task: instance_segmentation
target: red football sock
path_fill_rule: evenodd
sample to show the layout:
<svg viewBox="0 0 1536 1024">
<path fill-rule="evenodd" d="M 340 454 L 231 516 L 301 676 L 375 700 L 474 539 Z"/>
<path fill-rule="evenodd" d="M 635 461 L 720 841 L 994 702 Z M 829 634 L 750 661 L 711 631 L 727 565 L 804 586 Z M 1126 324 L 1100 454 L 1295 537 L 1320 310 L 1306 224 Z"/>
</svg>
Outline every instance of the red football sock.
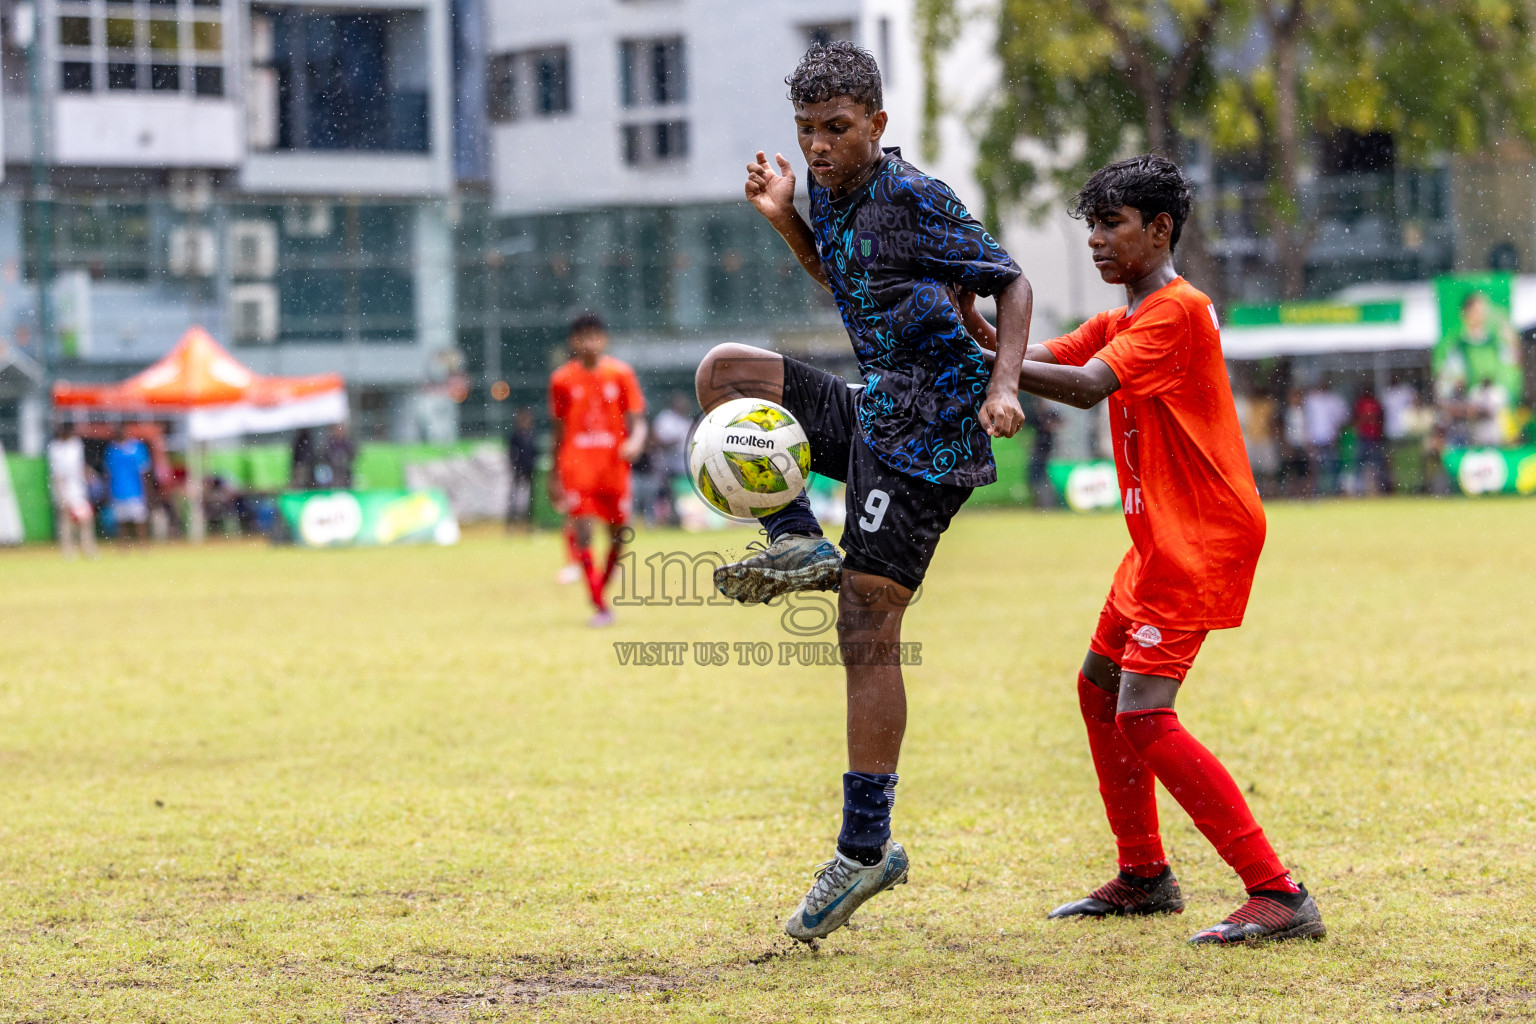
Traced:
<svg viewBox="0 0 1536 1024">
<path fill-rule="evenodd" d="M 577 542 L 576 532 L 574 523 L 568 522 L 563 532 L 566 545 L 568 561 L 573 564 L 580 564 L 580 548 Z"/>
<path fill-rule="evenodd" d="M 1248 807 L 1237 784 L 1216 757 L 1183 728 L 1174 710 L 1165 708 L 1118 714 L 1116 720 L 1126 739 L 1215 848 L 1221 857 L 1237 872 L 1248 890 L 1286 887 L 1280 881 L 1288 882 L 1287 870 L 1274 851 Z"/>
<path fill-rule="evenodd" d="M 608 550 L 606 563 L 602 578 L 603 585 L 606 586 L 611 579 L 619 562 L 620 557 L 622 553 L 622 549 L 619 544 L 614 544 Z"/>
<path fill-rule="evenodd" d="M 1157 877 L 1167 865 L 1166 855 L 1160 839 L 1153 773 L 1123 736 L 1116 721 L 1117 694 L 1101 689 L 1079 672 L 1078 692 L 1081 711 L 1087 729 L 1089 744 L 1107 817 L 1116 839 L 1120 870 L 1141 877 Z"/>
<path fill-rule="evenodd" d="M 604 587 L 604 580 L 597 572 L 590 549 L 582 548 L 577 550 L 577 558 L 584 570 L 585 578 L 588 584 L 590 597 L 594 605 L 599 612 L 607 611 L 603 595 Z"/>
</svg>

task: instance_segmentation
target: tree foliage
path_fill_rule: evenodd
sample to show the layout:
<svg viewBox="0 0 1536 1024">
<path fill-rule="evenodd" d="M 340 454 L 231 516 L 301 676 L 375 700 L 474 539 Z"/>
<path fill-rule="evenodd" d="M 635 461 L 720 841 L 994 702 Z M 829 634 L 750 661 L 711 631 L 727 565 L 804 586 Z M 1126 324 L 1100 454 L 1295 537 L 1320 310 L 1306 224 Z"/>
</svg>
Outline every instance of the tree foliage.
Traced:
<svg viewBox="0 0 1536 1024">
<path fill-rule="evenodd" d="M 1103 162 L 1145 148 L 1177 157 L 1188 144 L 1255 157 L 1268 178 L 1266 225 L 1286 270 L 1286 291 L 1298 291 L 1313 230 L 1298 198 L 1313 165 L 1314 140 L 1341 129 L 1391 132 L 1400 161 L 1422 162 L 1447 153 L 1471 152 L 1501 139 L 1536 140 L 1536 0 L 997 0 L 997 52 L 1002 65 L 1002 87 L 987 113 L 977 171 L 991 211 L 1055 201 Z"/>
</svg>

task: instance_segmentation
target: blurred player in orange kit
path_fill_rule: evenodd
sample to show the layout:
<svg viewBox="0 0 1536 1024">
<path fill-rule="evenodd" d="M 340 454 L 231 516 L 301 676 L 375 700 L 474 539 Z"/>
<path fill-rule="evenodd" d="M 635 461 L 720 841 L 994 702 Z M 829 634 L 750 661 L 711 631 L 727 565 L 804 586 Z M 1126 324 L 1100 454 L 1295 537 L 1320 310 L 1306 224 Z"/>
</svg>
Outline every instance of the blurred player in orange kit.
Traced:
<svg viewBox="0 0 1536 1024">
<path fill-rule="evenodd" d="M 555 457 L 554 471 L 548 476 L 551 504 L 568 517 L 565 534 L 572 559 L 583 570 L 596 611 L 589 625 L 605 627 L 614 621 L 603 594 L 621 555 L 631 509 L 630 464 L 644 448 L 647 432 L 644 417 L 644 399 L 637 379 L 630 366 L 605 354 L 608 337 L 603 320 L 594 313 L 582 313 L 571 322 L 568 337 L 572 358 L 550 376 L 550 404 Z M 610 543 L 604 568 L 598 570 L 591 548 L 594 519 L 608 524 Z"/>
</svg>

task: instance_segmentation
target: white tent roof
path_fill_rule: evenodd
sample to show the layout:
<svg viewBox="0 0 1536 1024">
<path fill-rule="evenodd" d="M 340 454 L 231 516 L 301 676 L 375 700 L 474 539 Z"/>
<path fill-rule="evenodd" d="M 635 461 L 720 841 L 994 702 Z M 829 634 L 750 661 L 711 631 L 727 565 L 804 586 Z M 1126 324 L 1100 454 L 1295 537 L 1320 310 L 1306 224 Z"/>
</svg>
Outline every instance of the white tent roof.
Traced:
<svg viewBox="0 0 1536 1024">
<path fill-rule="evenodd" d="M 1231 359 L 1257 359 L 1277 356 L 1421 349 L 1431 349 L 1441 336 L 1438 302 L 1434 285 L 1428 282 L 1357 284 L 1331 297 L 1340 303 L 1403 302 L 1402 316 L 1398 323 L 1368 323 L 1301 325 L 1224 326 L 1221 333 L 1224 356 Z M 1519 331 L 1536 325 L 1536 274 L 1516 276 L 1512 289 L 1512 321 Z"/>
</svg>

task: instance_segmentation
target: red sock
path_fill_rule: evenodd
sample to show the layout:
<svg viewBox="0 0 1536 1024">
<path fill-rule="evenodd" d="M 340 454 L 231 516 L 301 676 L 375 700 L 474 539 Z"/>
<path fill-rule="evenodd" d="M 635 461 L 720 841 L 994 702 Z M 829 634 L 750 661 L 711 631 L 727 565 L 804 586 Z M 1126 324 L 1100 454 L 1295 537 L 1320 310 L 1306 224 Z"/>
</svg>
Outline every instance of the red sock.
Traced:
<svg viewBox="0 0 1536 1024">
<path fill-rule="evenodd" d="M 603 585 L 606 586 L 611 579 L 617 566 L 623 549 L 617 544 L 613 544 L 608 550 L 606 563 L 602 578 Z"/>
<path fill-rule="evenodd" d="M 1124 736 L 1227 863 L 1239 874 L 1247 890 L 1286 888 L 1289 883 L 1287 871 L 1253 817 L 1237 784 L 1217 758 L 1184 729 L 1172 708 L 1118 714 L 1116 719 Z"/>
<path fill-rule="evenodd" d="M 580 549 L 578 545 L 574 523 L 567 523 L 564 532 L 564 536 L 567 552 L 567 558 L 570 563 L 580 564 Z"/>
<path fill-rule="evenodd" d="M 1078 696 L 1105 810 L 1117 844 L 1119 866 L 1122 871 L 1141 877 L 1157 877 L 1167 865 L 1166 855 L 1160 839 L 1153 773 L 1123 736 L 1116 722 L 1117 694 L 1101 689 L 1079 672 L 1078 679 Z"/>
<path fill-rule="evenodd" d="M 604 585 L 604 579 L 597 573 L 590 549 L 582 548 L 577 550 L 577 558 L 584 570 L 586 580 L 588 584 L 590 597 L 597 610 L 601 612 L 606 611 L 606 606 L 603 595 Z"/>
</svg>

